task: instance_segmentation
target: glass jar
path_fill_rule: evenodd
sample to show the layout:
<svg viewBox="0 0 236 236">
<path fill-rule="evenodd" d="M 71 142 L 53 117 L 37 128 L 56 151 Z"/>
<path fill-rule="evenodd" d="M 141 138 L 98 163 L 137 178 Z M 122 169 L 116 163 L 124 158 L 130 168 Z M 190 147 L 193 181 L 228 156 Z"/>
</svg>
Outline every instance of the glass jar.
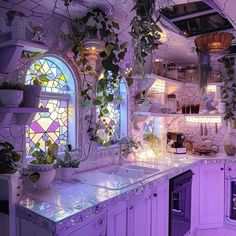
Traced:
<svg viewBox="0 0 236 236">
<path fill-rule="evenodd" d="M 228 133 L 225 135 L 224 140 L 224 149 L 226 154 L 230 156 L 234 156 L 236 153 L 236 129 L 231 128 L 230 124 L 228 128 Z"/>
<path fill-rule="evenodd" d="M 167 97 L 167 103 L 168 113 L 173 113 L 173 114 L 177 113 L 177 102 L 176 95 L 174 94 L 168 94 Z"/>
</svg>

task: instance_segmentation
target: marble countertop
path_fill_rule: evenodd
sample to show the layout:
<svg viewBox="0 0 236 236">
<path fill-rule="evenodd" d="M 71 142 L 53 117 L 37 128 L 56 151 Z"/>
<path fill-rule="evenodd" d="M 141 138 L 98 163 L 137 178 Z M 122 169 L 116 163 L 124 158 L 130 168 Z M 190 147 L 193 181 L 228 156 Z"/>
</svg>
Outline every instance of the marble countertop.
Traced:
<svg viewBox="0 0 236 236">
<path fill-rule="evenodd" d="M 139 182 L 122 189 L 116 190 L 111 190 L 82 183 L 78 180 L 73 180 L 70 182 L 62 182 L 58 181 L 54 182 L 49 190 L 25 189 L 21 200 L 16 204 L 17 216 L 32 222 L 52 232 L 58 232 L 69 228 L 82 222 L 91 216 L 99 213 L 119 202 L 127 200 L 134 196 L 142 193 L 155 182 L 167 180 L 189 169 L 200 162 L 207 163 L 211 162 L 215 163 L 220 162 L 236 162 L 236 158 L 226 156 L 225 154 L 219 154 L 214 157 L 196 157 L 185 155 L 168 155 L 168 158 L 155 160 L 156 159 L 142 159 L 141 162 L 149 163 L 148 166 L 155 168 L 155 164 L 164 164 L 169 165 L 167 169 L 161 173 Z M 108 182 L 113 180 L 106 179 Z"/>
</svg>

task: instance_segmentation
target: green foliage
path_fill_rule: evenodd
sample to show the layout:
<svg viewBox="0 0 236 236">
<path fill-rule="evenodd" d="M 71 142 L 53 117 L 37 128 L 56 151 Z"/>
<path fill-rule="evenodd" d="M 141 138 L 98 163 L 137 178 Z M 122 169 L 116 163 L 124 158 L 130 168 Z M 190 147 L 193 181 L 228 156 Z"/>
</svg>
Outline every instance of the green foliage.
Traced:
<svg viewBox="0 0 236 236">
<path fill-rule="evenodd" d="M 101 40 L 104 44 L 104 49 L 99 53 L 100 59 L 100 67 L 99 71 L 103 71 L 103 75 L 100 79 L 97 88 L 97 97 L 92 101 L 91 93 L 95 91 L 96 84 L 86 83 L 80 94 L 82 98 L 82 102 L 81 107 L 86 108 L 92 104 L 98 107 L 99 112 L 98 116 L 98 120 L 108 113 L 108 107 L 110 103 L 117 102 L 119 99 L 114 93 L 117 89 L 122 78 L 122 68 L 119 66 L 124 59 L 127 51 L 127 43 L 125 42 L 120 43 L 118 30 L 120 29 L 119 24 L 114 21 L 110 21 L 104 12 L 97 8 L 90 11 L 83 17 L 75 19 L 71 27 L 72 33 L 67 35 L 63 35 L 62 38 L 73 42 L 73 46 L 72 50 L 74 53 L 75 60 L 84 78 L 81 80 L 86 81 L 86 75 L 93 76 L 97 81 L 97 75 L 90 64 L 88 59 L 89 53 L 83 46 L 83 41 L 91 37 Z M 102 128 L 98 123 L 92 126 L 89 126 L 88 133 L 92 141 L 98 142 L 104 145 L 108 145 L 108 142 L 106 142 L 97 136 L 99 130 Z M 132 85 L 132 80 L 130 76 L 128 85 Z M 69 1 L 64 1 L 66 6 Z M 106 129 L 111 129 L 108 125 Z M 111 130 L 106 133 L 111 133 Z"/>
<path fill-rule="evenodd" d="M 121 154 L 123 157 L 127 157 L 130 154 L 135 150 L 137 150 L 140 146 L 141 148 L 141 145 L 140 141 L 136 141 L 131 137 L 123 137 L 120 141 L 120 146 Z"/>
<path fill-rule="evenodd" d="M 20 83 L 16 83 L 6 82 L 7 81 L 3 82 L 0 86 L 0 89 L 3 90 L 23 90 L 24 88 L 24 84 Z"/>
<path fill-rule="evenodd" d="M 15 164 L 21 160 L 21 155 L 15 151 L 14 150 L 14 146 L 7 142 L 1 142 L 0 145 L 0 174 L 2 174 L 15 173 L 17 170 L 17 164 Z"/>
<path fill-rule="evenodd" d="M 30 152 L 33 157 L 35 157 L 35 160 L 31 161 L 32 164 L 52 164 L 56 158 L 58 151 L 58 145 L 55 143 L 51 143 L 51 142 L 49 139 L 46 144 L 47 147 L 48 145 L 48 149 L 47 152 L 46 152 L 41 149 L 40 148 L 40 143 L 36 143 L 34 149 L 33 148 Z"/>
<path fill-rule="evenodd" d="M 224 85 L 221 90 L 221 93 L 222 99 L 226 101 L 226 112 L 224 118 L 225 120 L 230 121 L 236 121 L 236 117 L 234 115 L 234 108 L 236 105 L 236 84 L 234 67 L 235 63 L 234 61 L 235 61 L 234 57 L 222 57 L 219 61 L 224 67 L 226 73 L 226 77 L 224 79 Z"/>
<path fill-rule="evenodd" d="M 130 24 L 131 28 L 130 34 L 132 38 L 133 45 L 134 51 L 135 69 L 145 77 L 145 71 L 144 67 L 145 59 L 153 50 L 158 49 L 159 42 L 161 29 L 158 27 L 157 23 L 159 19 L 154 20 L 153 15 L 155 8 L 155 0 L 133 0 L 134 6 L 132 10 L 136 13 L 132 20 Z"/>
</svg>

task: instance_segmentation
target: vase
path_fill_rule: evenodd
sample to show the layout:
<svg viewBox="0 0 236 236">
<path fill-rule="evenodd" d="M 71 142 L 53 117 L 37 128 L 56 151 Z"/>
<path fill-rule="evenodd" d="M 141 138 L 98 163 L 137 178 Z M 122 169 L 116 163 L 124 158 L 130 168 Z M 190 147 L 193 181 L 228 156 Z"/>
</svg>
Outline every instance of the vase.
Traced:
<svg viewBox="0 0 236 236">
<path fill-rule="evenodd" d="M 232 128 L 232 127 L 229 123 L 228 126 L 228 133 L 225 135 L 224 140 L 224 149 L 226 154 L 230 156 L 234 156 L 236 153 L 236 129 Z"/>
<path fill-rule="evenodd" d="M 19 107 L 19 106 L 23 99 L 23 91 L 21 90 L 17 90 L 5 89 L 7 90 L 1 89 L 0 92 L 0 103 L 3 107 L 14 108 Z"/>
<path fill-rule="evenodd" d="M 41 190 L 49 189 L 50 185 L 54 179 L 56 171 L 55 171 L 54 167 L 55 163 L 49 164 L 36 164 L 28 163 L 29 168 L 32 173 L 37 173 L 39 174 L 39 178 L 33 185 L 34 188 Z"/>
<path fill-rule="evenodd" d="M 23 100 L 22 105 L 24 107 L 30 107 L 35 108 L 39 107 L 40 100 L 41 96 L 41 86 L 39 85 L 25 85 L 23 96 Z"/>
</svg>

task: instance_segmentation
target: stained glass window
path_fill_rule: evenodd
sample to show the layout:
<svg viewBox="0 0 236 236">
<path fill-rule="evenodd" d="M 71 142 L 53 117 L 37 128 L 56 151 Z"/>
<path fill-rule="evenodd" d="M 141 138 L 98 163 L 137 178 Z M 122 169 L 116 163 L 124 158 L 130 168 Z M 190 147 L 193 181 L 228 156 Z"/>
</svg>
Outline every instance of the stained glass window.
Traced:
<svg viewBox="0 0 236 236">
<path fill-rule="evenodd" d="M 34 119 L 30 125 L 26 127 L 26 148 L 28 155 L 31 149 L 34 149 L 36 143 L 40 143 L 40 149 L 41 147 L 44 151 L 46 147 L 46 141 L 49 140 L 58 144 L 60 149 L 62 150 L 64 145 L 68 144 L 68 138 L 69 134 L 68 127 L 68 123 L 70 118 L 69 105 L 70 96 L 68 79 L 73 80 L 73 77 L 71 73 L 69 73 L 68 67 L 62 62 L 52 57 L 46 57 L 40 59 L 33 63 L 27 72 L 25 84 L 31 84 L 34 77 L 35 76 L 45 75 L 48 81 L 44 82 L 43 83 L 41 99 L 40 103 L 40 107 L 48 108 L 50 112 L 42 112 L 35 115 Z"/>
<path fill-rule="evenodd" d="M 109 111 L 100 118 L 100 125 L 105 127 L 103 128 L 105 129 L 99 129 L 98 134 L 98 136 L 102 139 L 104 143 L 108 142 L 112 145 L 118 143 L 119 139 L 120 139 L 124 136 L 127 136 L 127 118 L 128 110 L 127 112 L 128 98 L 126 85 L 124 80 L 123 79 L 120 83 L 118 88 L 112 91 L 108 91 L 108 94 L 118 95 L 119 99 L 118 100 L 108 104 L 106 108 Z M 99 106 L 97 106 L 97 114 L 99 114 Z"/>
</svg>

